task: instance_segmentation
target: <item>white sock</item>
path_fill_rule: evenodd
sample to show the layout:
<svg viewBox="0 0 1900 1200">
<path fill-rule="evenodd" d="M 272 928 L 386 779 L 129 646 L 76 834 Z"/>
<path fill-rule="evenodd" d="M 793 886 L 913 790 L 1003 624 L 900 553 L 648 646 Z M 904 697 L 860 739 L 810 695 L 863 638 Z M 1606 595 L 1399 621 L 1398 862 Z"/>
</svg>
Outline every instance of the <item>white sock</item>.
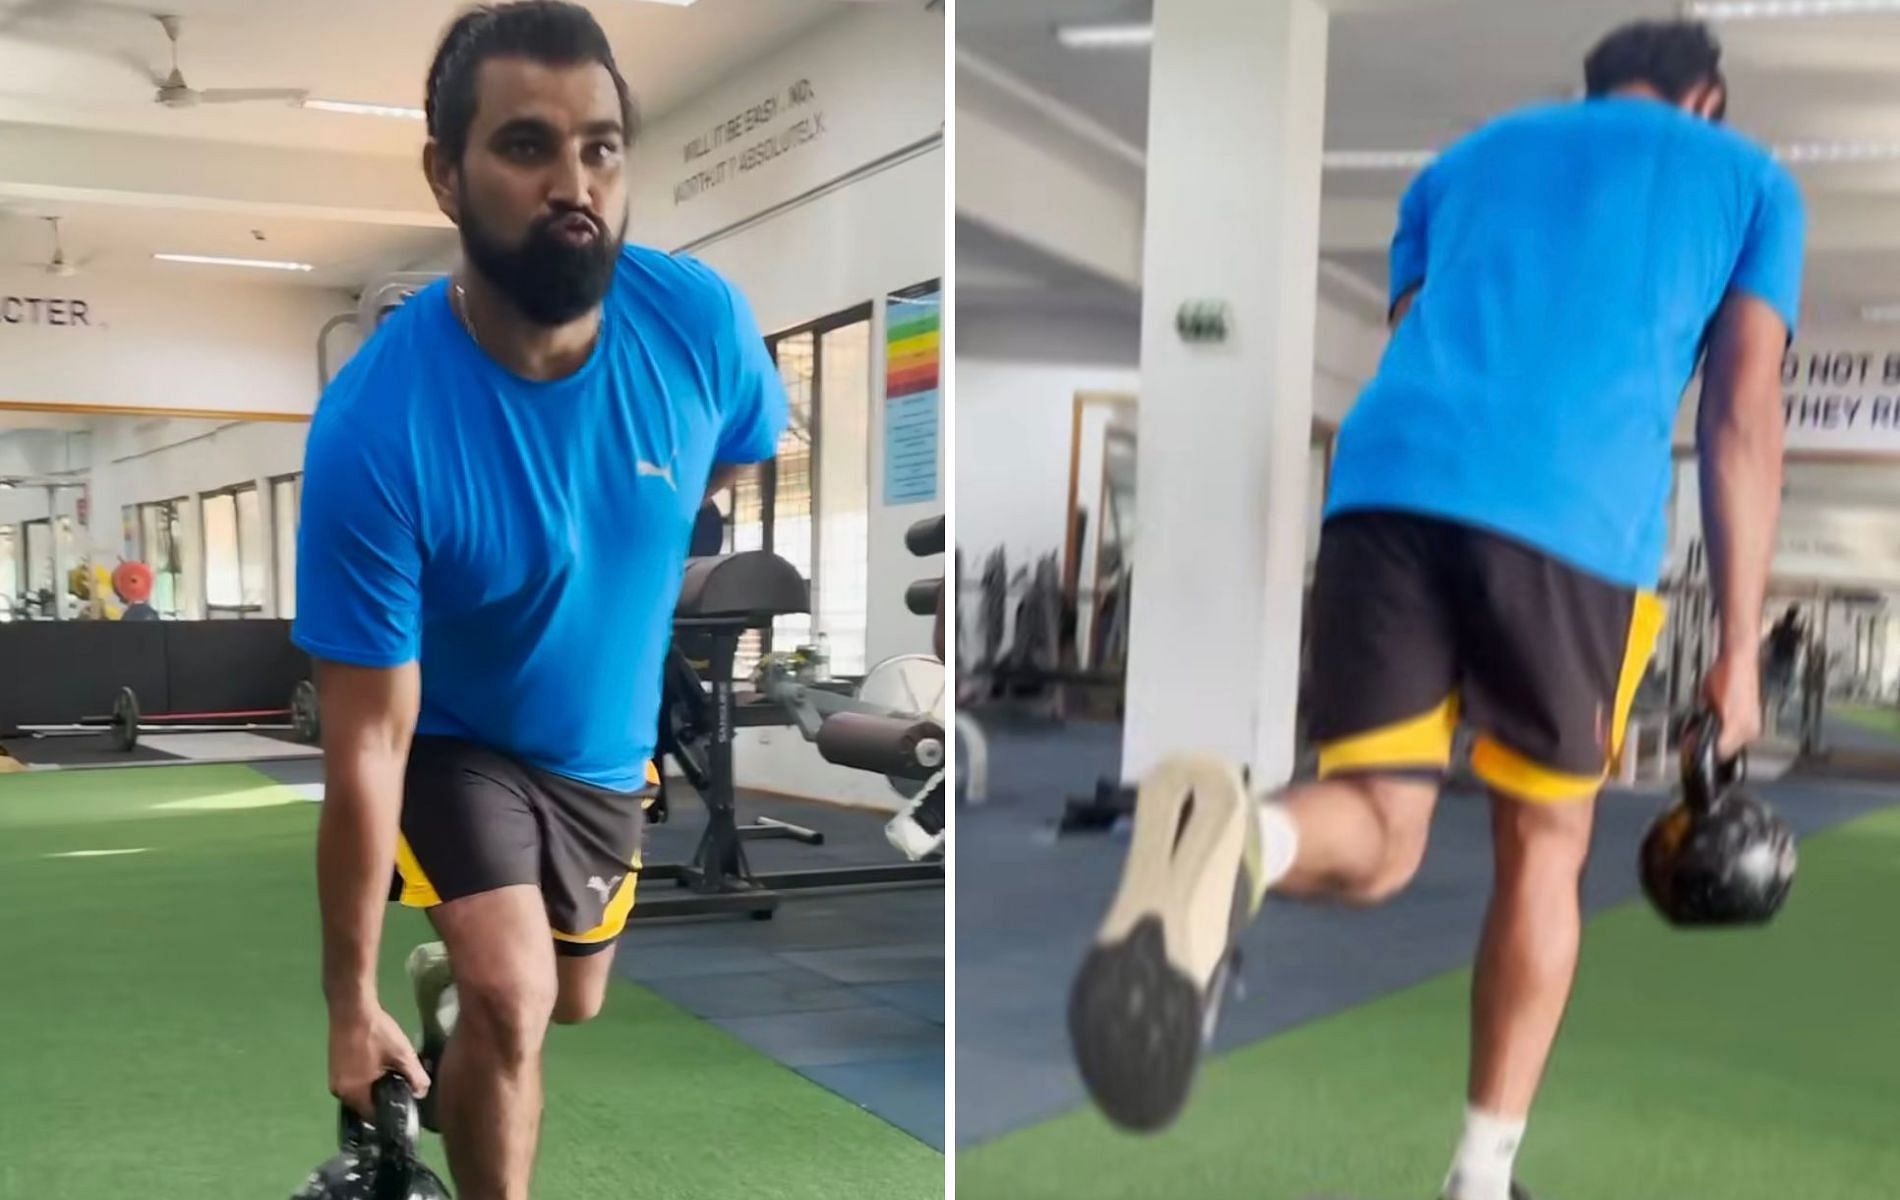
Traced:
<svg viewBox="0 0 1900 1200">
<path fill-rule="evenodd" d="M 1265 801 L 1260 804 L 1258 816 L 1262 841 L 1263 888 L 1269 888 L 1276 884 L 1290 872 L 1297 858 L 1299 843 L 1299 830 L 1286 807 L 1277 801 Z"/>
<path fill-rule="evenodd" d="M 1445 1185 L 1444 1200 L 1510 1200 L 1515 1160 L 1526 1126 L 1525 1118 L 1506 1118 L 1467 1107 L 1464 1131 Z"/>
</svg>

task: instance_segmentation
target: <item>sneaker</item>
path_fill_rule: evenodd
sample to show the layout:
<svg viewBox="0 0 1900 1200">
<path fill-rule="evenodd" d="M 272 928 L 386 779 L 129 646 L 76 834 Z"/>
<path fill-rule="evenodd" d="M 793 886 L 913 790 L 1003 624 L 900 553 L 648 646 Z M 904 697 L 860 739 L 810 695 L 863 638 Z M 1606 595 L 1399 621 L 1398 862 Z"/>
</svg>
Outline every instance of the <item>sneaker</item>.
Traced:
<svg viewBox="0 0 1900 1200">
<path fill-rule="evenodd" d="M 1533 1200 L 1531 1194 L 1520 1184 L 1513 1182 L 1510 1193 L 1510 1200 Z M 1441 1196 L 1440 1200 L 1451 1200 L 1450 1196 Z"/>
<path fill-rule="evenodd" d="M 1239 767 L 1211 757 L 1179 757 L 1163 763 L 1141 783 L 1135 806 L 1132 837 L 1119 890 L 1072 987 L 1068 1016 L 1072 1045 L 1082 1077 L 1096 1103 L 1111 1120 L 1134 1131 L 1156 1131 L 1171 1123 L 1183 1108 L 1202 1050 L 1214 1031 L 1221 996 L 1237 965 L 1236 939 L 1262 903 L 1260 831 L 1255 806 Z"/>
<path fill-rule="evenodd" d="M 407 958 L 406 970 L 412 985 L 422 1026 L 421 1044 L 417 1054 L 431 1081 L 429 1093 L 417 1101 L 422 1126 L 432 1132 L 440 1132 L 435 1116 L 439 1066 L 459 1010 L 448 951 L 443 943 L 435 942 L 416 946 Z"/>
</svg>

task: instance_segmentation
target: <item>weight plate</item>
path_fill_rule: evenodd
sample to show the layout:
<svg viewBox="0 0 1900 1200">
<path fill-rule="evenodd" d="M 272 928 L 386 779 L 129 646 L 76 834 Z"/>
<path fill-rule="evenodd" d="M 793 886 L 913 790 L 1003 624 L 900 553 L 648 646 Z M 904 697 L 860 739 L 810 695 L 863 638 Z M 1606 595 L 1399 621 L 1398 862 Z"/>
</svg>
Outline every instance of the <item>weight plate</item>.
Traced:
<svg viewBox="0 0 1900 1200">
<path fill-rule="evenodd" d="M 859 702 L 885 710 L 885 714 L 914 720 L 931 719 L 941 725 L 944 719 L 946 684 L 943 662 L 928 655 L 915 654 L 898 656 L 878 662 L 859 682 L 853 696 Z M 888 775 L 887 780 L 899 796 L 912 800 L 923 791 L 925 781 Z"/>
<path fill-rule="evenodd" d="M 317 693 L 313 684 L 307 680 L 299 682 L 293 692 L 290 708 L 294 730 L 301 741 L 312 744 L 318 742 L 320 735 L 320 719 Z"/>
<path fill-rule="evenodd" d="M 136 748 L 139 736 L 140 710 L 136 695 L 130 687 L 121 687 L 114 704 L 111 730 L 115 747 L 122 752 L 129 752 Z"/>
</svg>

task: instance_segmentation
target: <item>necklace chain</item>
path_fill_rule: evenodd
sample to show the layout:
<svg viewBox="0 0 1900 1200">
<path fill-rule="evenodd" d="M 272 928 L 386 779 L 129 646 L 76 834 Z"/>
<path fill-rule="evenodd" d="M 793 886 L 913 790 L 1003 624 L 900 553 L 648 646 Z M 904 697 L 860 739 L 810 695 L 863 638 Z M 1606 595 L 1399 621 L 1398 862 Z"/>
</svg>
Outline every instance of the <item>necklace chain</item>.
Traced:
<svg viewBox="0 0 1900 1200">
<path fill-rule="evenodd" d="M 486 350 L 473 322 L 466 289 L 459 280 L 453 280 L 453 286 L 458 302 L 456 306 L 465 329 L 478 348 Z"/>
</svg>

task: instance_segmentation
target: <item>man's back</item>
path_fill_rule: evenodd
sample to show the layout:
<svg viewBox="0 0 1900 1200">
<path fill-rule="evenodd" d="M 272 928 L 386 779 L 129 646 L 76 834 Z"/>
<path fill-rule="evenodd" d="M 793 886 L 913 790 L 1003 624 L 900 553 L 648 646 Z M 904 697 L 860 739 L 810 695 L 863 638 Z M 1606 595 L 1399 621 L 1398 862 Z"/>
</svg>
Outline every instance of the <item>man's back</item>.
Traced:
<svg viewBox="0 0 1900 1200">
<path fill-rule="evenodd" d="M 1392 253 L 1393 297 L 1419 289 L 1375 377 L 1342 428 L 1329 512 L 1385 507 L 1424 512 L 1501 531 L 1612 581 L 1639 587 L 1652 583 L 1660 563 L 1673 422 L 1713 315 L 1732 287 L 1758 294 L 1794 325 L 1799 296 L 1803 219 L 1795 183 L 1764 152 L 1734 133 L 1651 99 L 1606 98 L 1530 108 L 1500 119 L 1458 143 L 1418 177 L 1405 197 Z"/>
</svg>

